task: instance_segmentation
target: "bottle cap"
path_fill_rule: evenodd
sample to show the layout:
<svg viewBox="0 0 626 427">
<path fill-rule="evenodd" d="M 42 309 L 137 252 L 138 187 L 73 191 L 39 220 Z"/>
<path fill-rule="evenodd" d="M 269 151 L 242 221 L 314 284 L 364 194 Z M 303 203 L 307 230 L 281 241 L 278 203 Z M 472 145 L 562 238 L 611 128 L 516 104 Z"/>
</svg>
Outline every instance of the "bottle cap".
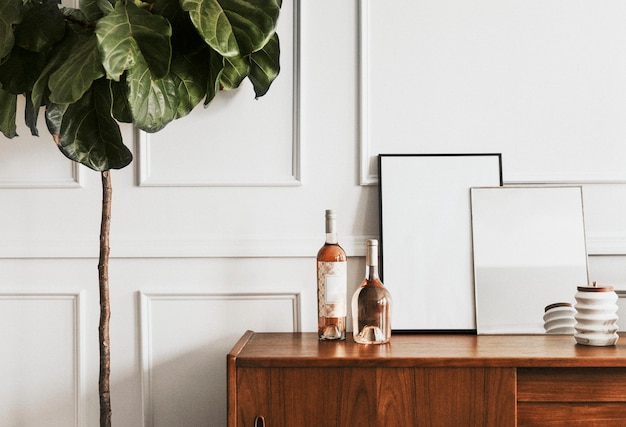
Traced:
<svg viewBox="0 0 626 427">
<path fill-rule="evenodd" d="M 550 304 L 545 307 L 545 312 L 546 312 L 552 309 L 560 307 L 572 307 L 572 304 L 567 302 L 559 302 L 551 304 Z"/>
<path fill-rule="evenodd" d="M 378 266 L 378 240 L 374 239 L 367 239 L 366 242 L 366 264 L 369 266 Z"/>
<path fill-rule="evenodd" d="M 597 286 L 597 282 L 594 281 L 592 285 L 590 286 L 578 286 L 577 289 L 578 291 L 589 292 L 611 292 L 615 289 L 614 288 L 613 286 Z"/>
<path fill-rule="evenodd" d="M 578 291 L 587 292 L 611 292 L 615 289 L 614 288 L 613 286 L 603 286 L 599 287 L 591 286 L 578 286 L 577 289 Z"/>
<path fill-rule="evenodd" d="M 337 232 L 336 227 L 336 211 L 333 209 L 329 209 L 325 211 L 325 227 L 327 235 L 331 234 L 336 235 Z M 330 238 L 331 240 L 329 241 L 327 236 L 327 243 L 336 243 L 336 236 Z"/>
</svg>

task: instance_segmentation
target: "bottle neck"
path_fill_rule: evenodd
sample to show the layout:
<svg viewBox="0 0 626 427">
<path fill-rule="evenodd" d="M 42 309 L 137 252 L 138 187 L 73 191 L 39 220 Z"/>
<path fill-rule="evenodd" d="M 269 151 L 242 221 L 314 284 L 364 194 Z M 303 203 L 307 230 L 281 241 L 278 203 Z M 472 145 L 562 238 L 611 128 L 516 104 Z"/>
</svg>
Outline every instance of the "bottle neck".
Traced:
<svg viewBox="0 0 626 427">
<path fill-rule="evenodd" d="M 366 276 L 367 280 L 372 281 L 376 281 L 380 280 L 379 277 L 378 265 L 366 265 Z"/>
<path fill-rule="evenodd" d="M 379 280 L 378 265 L 378 249 L 377 242 L 372 241 L 368 241 L 366 252 L 366 278 L 369 280 Z"/>
<path fill-rule="evenodd" d="M 331 217 L 327 216 L 326 219 L 325 229 L 326 231 L 326 244 L 337 244 L 338 242 L 337 232 L 336 227 L 336 222 L 334 217 Z"/>
</svg>

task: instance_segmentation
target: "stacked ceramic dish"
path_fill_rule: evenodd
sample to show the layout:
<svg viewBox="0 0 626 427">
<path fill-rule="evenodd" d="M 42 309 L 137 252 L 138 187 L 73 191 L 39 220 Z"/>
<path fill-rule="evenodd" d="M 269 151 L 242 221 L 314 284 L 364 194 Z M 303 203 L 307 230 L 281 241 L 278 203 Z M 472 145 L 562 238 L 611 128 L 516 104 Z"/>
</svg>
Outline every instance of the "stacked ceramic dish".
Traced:
<svg viewBox="0 0 626 427">
<path fill-rule="evenodd" d="M 556 303 L 545 306 L 545 313 L 543 317 L 544 323 L 544 328 L 547 334 L 565 334 L 572 335 L 576 332 L 574 327 L 576 323 L 575 317 L 576 311 L 571 303 L 563 302 Z"/>
</svg>

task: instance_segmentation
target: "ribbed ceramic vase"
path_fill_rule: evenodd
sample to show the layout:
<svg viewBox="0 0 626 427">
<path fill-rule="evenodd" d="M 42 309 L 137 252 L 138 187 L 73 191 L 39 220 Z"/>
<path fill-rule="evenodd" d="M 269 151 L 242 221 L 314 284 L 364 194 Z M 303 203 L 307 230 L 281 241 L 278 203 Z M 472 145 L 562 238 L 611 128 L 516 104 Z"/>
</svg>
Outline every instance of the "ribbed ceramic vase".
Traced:
<svg viewBox="0 0 626 427">
<path fill-rule="evenodd" d="M 618 339 L 617 311 L 618 307 L 616 303 L 618 298 L 612 286 L 597 287 L 594 282 L 594 286 L 579 286 L 575 295 L 576 302 L 575 306 L 576 312 L 575 316 L 576 322 L 575 328 L 576 332 L 574 336 L 577 343 L 585 345 L 596 346 L 610 346 L 615 344 Z"/>
<path fill-rule="evenodd" d="M 575 316 L 576 311 L 571 303 L 563 302 L 556 303 L 545 306 L 545 313 L 543 317 L 544 321 L 544 328 L 547 334 L 561 334 L 574 335 L 576 331 L 574 327 L 576 323 Z"/>
</svg>

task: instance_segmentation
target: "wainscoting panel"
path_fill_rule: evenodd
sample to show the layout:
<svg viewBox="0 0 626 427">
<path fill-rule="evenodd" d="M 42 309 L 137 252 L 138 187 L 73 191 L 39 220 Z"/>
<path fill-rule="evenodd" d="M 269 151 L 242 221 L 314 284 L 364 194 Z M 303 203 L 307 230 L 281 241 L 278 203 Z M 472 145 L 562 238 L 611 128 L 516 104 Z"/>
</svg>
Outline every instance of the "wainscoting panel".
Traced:
<svg viewBox="0 0 626 427">
<path fill-rule="evenodd" d="M 361 115 L 361 184 L 373 184 L 378 179 L 372 157 L 380 153 L 433 153 L 498 152 L 503 154 L 505 183 L 552 182 L 626 182 L 626 144 L 620 143 L 626 136 L 626 127 L 622 106 L 626 93 L 626 62 L 615 53 L 626 41 L 626 28 L 620 24 L 626 16 L 626 5 L 621 2 L 604 2 L 600 8 L 595 2 L 571 2 L 564 0 L 545 2 L 528 2 L 521 0 L 492 0 L 480 2 L 480 6 L 460 0 L 438 1 L 380 1 L 364 0 L 360 3 Z M 410 71 L 410 78 L 389 86 L 398 70 Z M 396 52 L 412 52 L 407 57 Z"/>
<path fill-rule="evenodd" d="M 300 294 L 280 293 L 236 294 L 157 294 L 139 292 L 139 301 L 141 324 L 140 329 L 144 427 L 194 426 L 226 426 L 226 394 L 223 386 L 226 382 L 226 355 L 236 341 L 246 330 L 291 332 L 300 330 Z"/>
<path fill-rule="evenodd" d="M 0 298 L 0 400 L 0 424 L 7 426 L 81 427 L 85 425 L 84 358 L 81 298 L 81 293 L 1 293 Z"/>
<path fill-rule="evenodd" d="M 277 32 L 280 36 L 281 52 L 281 72 L 266 95 L 255 101 L 251 83 L 246 79 L 238 90 L 220 92 L 206 109 L 201 104 L 187 116 L 169 124 L 166 128 L 155 134 L 137 133 L 139 186 L 181 186 L 186 187 L 221 186 L 300 186 L 299 91 L 299 0 L 283 1 Z"/>
<path fill-rule="evenodd" d="M 3 142 L 0 146 L 0 188 L 66 188 L 81 187 L 82 169 L 79 165 L 65 158 L 59 151 L 48 131 L 45 122 L 44 111 L 42 107 L 39 115 L 37 125 L 40 137 L 32 136 L 29 129 L 26 125 L 23 114 L 25 101 L 24 96 L 18 96 L 18 102 L 16 120 L 18 136 L 6 143 L 7 139 L 0 133 L 0 138 Z M 71 7 L 78 8 L 80 0 L 62 0 L 61 5 Z"/>
<path fill-rule="evenodd" d="M 0 189 L 7 188 L 70 188 L 81 187 L 82 171 L 80 166 L 64 157 L 57 147 L 47 129 L 44 118 L 43 108 L 38 119 L 38 128 L 40 136 L 32 136 L 29 129 L 24 122 L 23 115 L 25 99 L 21 95 L 18 99 L 17 131 L 19 135 L 9 141 L 0 133 Z"/>
</svg>

